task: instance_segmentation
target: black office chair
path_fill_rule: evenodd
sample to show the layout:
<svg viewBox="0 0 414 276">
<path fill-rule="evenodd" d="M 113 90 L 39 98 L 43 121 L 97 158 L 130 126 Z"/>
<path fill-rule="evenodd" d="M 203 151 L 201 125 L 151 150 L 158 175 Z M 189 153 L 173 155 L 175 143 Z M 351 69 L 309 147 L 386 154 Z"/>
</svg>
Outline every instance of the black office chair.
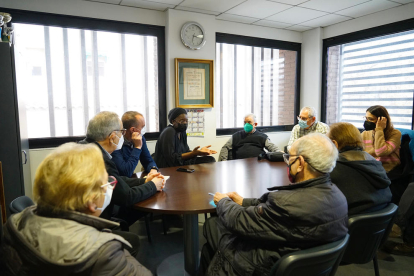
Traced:
<svg viewBox="0 0 414 276">
<path fill-rule="evenodd" d="M 30 206 L 34 205 L 34 203 L 29 197 L 25 196 L 20 196 L 12 201 L 9 206 L 9 209 L 11 214 L 15 214 L 20 212 L 24 210 L 26 208 Z"/>
<path fill-rule="evenodd" d="M 384 243 L 391 230 L 394 218 L 398 208 L 395 204 L 391 203 L 382 210 L 370 213 L 356 215 L 350 218 L 348 227 L 350 238 L 349 243 L 343 257 L 341 265 L 348 264 L 364 264 L 373 261 L 376 276 L 379 276 L 379 271 L 377 257 L 377 251 L 381 244 Z"/>
<path fill-rule="evenodd" d="M 344 238 L 338 241 L 308 249 L 302 250 L 283 256 L 273 267 L 270 273 L 273 276 L 301 276 L 305 275 L 310 276 L 332 276 L 334 275 L 341 260 L 349 240 L 349 235 L 347 234 Z"/>
</svg>

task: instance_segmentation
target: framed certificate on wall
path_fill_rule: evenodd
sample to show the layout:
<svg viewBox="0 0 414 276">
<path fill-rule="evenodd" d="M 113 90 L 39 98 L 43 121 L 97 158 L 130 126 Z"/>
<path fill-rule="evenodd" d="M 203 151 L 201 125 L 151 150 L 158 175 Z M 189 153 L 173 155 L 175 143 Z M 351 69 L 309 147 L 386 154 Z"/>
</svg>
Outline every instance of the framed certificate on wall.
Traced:
<svg viewBox="0 0 414 276">
<path fill-rule="evenodd" d="M 214 60 L 190 59 L 175 58 L 176 82 L 176 107 L 187 108 L 212 108 L 214 105 Z"/>
</svg>

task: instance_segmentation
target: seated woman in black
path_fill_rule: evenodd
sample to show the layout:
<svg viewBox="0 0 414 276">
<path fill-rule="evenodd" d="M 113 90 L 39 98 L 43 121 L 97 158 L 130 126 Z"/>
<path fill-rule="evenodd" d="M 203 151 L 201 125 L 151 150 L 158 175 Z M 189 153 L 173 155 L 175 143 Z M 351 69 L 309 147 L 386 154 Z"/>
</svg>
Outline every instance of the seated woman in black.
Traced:
<svg viewBox="0 0 414 276">
<path fill-rule="evenodd" d="M 159 168 L 168 167 L 215 162 L 215 158 L 209 155 L 217 153 L 216 151 L 208 149 L 212 146 L 207 146 L 200 149 L 200 146 L 196 146 L 191 152 L 187 143 L 187 138 L 186 131 L 188 124 L 187 112 L 181 108 L 175 108 L 169 111 L 168 118 L 170 124 L 162 132 L 156 144 L 155 152 L 153 158 Z"/>
<path fill-rule="evenodd" d="M 338 160 L 334 169 L 331 173 L 331 177 L 332 183 L 336 184 L 346 197 L 348 204 L 348 215 L 350 215 L 367 212 L 371 212 L 382 209 L 390 203 L 392 195 L 389 186 L 391 182 L 388 178 L 381 162 L 378 161 L 368 153 L 364 151 L 364 145 L 359 131 L 353 124 L 341 122 L 330 125 L 330 130 L 327 135 L 333 142 L 339 150 Z"/>
</svg>

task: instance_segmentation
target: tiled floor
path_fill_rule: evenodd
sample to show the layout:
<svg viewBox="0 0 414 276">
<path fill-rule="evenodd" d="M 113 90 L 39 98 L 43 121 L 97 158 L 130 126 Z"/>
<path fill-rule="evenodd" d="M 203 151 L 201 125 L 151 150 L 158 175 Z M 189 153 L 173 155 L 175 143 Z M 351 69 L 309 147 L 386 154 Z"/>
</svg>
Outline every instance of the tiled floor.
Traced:
<svg viewBox="0 0 414 276">
<path fill-rule="evenodd" d="M 157 216 L 150 224 L 153 242 L 149 243 L 147 239 L 144 222 L 140 221 L 131 226 L 130 231 L 136 233 L 140 236 L 141 244 L 141 248 L 137 258 L 140 262 L 152 271 L 155 275 L 157 266 L 166 258 L 172 255 L 183 251 L 183 238 L 182 219 L 178 216 L 168 218 L 169 230 L 167 235 L 163 234 L 162 220 Z M 380 276 L 414 276 L 414 257 L 390 255 L 380 252 L 379 255 Z M 361 265 L 354 265 L 340 266 L 336 274 L 339 276 L 356 276 L 375 275 L 372 263 Z M 200 250 L 205 241 L 202 233 L 202 226 L 204 222 L 204 215 L 199 215 Z M 180 276 L 184 275 L 181 272 Z"/>
</svg>

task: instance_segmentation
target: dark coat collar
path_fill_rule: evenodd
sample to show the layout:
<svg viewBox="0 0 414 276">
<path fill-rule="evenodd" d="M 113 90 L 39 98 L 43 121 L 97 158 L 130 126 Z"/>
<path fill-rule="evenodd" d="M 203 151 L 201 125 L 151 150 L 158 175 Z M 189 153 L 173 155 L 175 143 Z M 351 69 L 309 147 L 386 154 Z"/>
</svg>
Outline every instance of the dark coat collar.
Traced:
<svg viewBox="0 0 414 276">
<path fill-rule="evenodd" d="M 296 183 L 293 183 L 286 186 L 276 186 L 268 188 L 266 188 L 270 191 L 279 190 L 293 190 L 293 189 L 309 187 L 317 185 L 331 183 L 330 174 L 327 173 L 319 177 L 300 182 Z"/>
</svg>

